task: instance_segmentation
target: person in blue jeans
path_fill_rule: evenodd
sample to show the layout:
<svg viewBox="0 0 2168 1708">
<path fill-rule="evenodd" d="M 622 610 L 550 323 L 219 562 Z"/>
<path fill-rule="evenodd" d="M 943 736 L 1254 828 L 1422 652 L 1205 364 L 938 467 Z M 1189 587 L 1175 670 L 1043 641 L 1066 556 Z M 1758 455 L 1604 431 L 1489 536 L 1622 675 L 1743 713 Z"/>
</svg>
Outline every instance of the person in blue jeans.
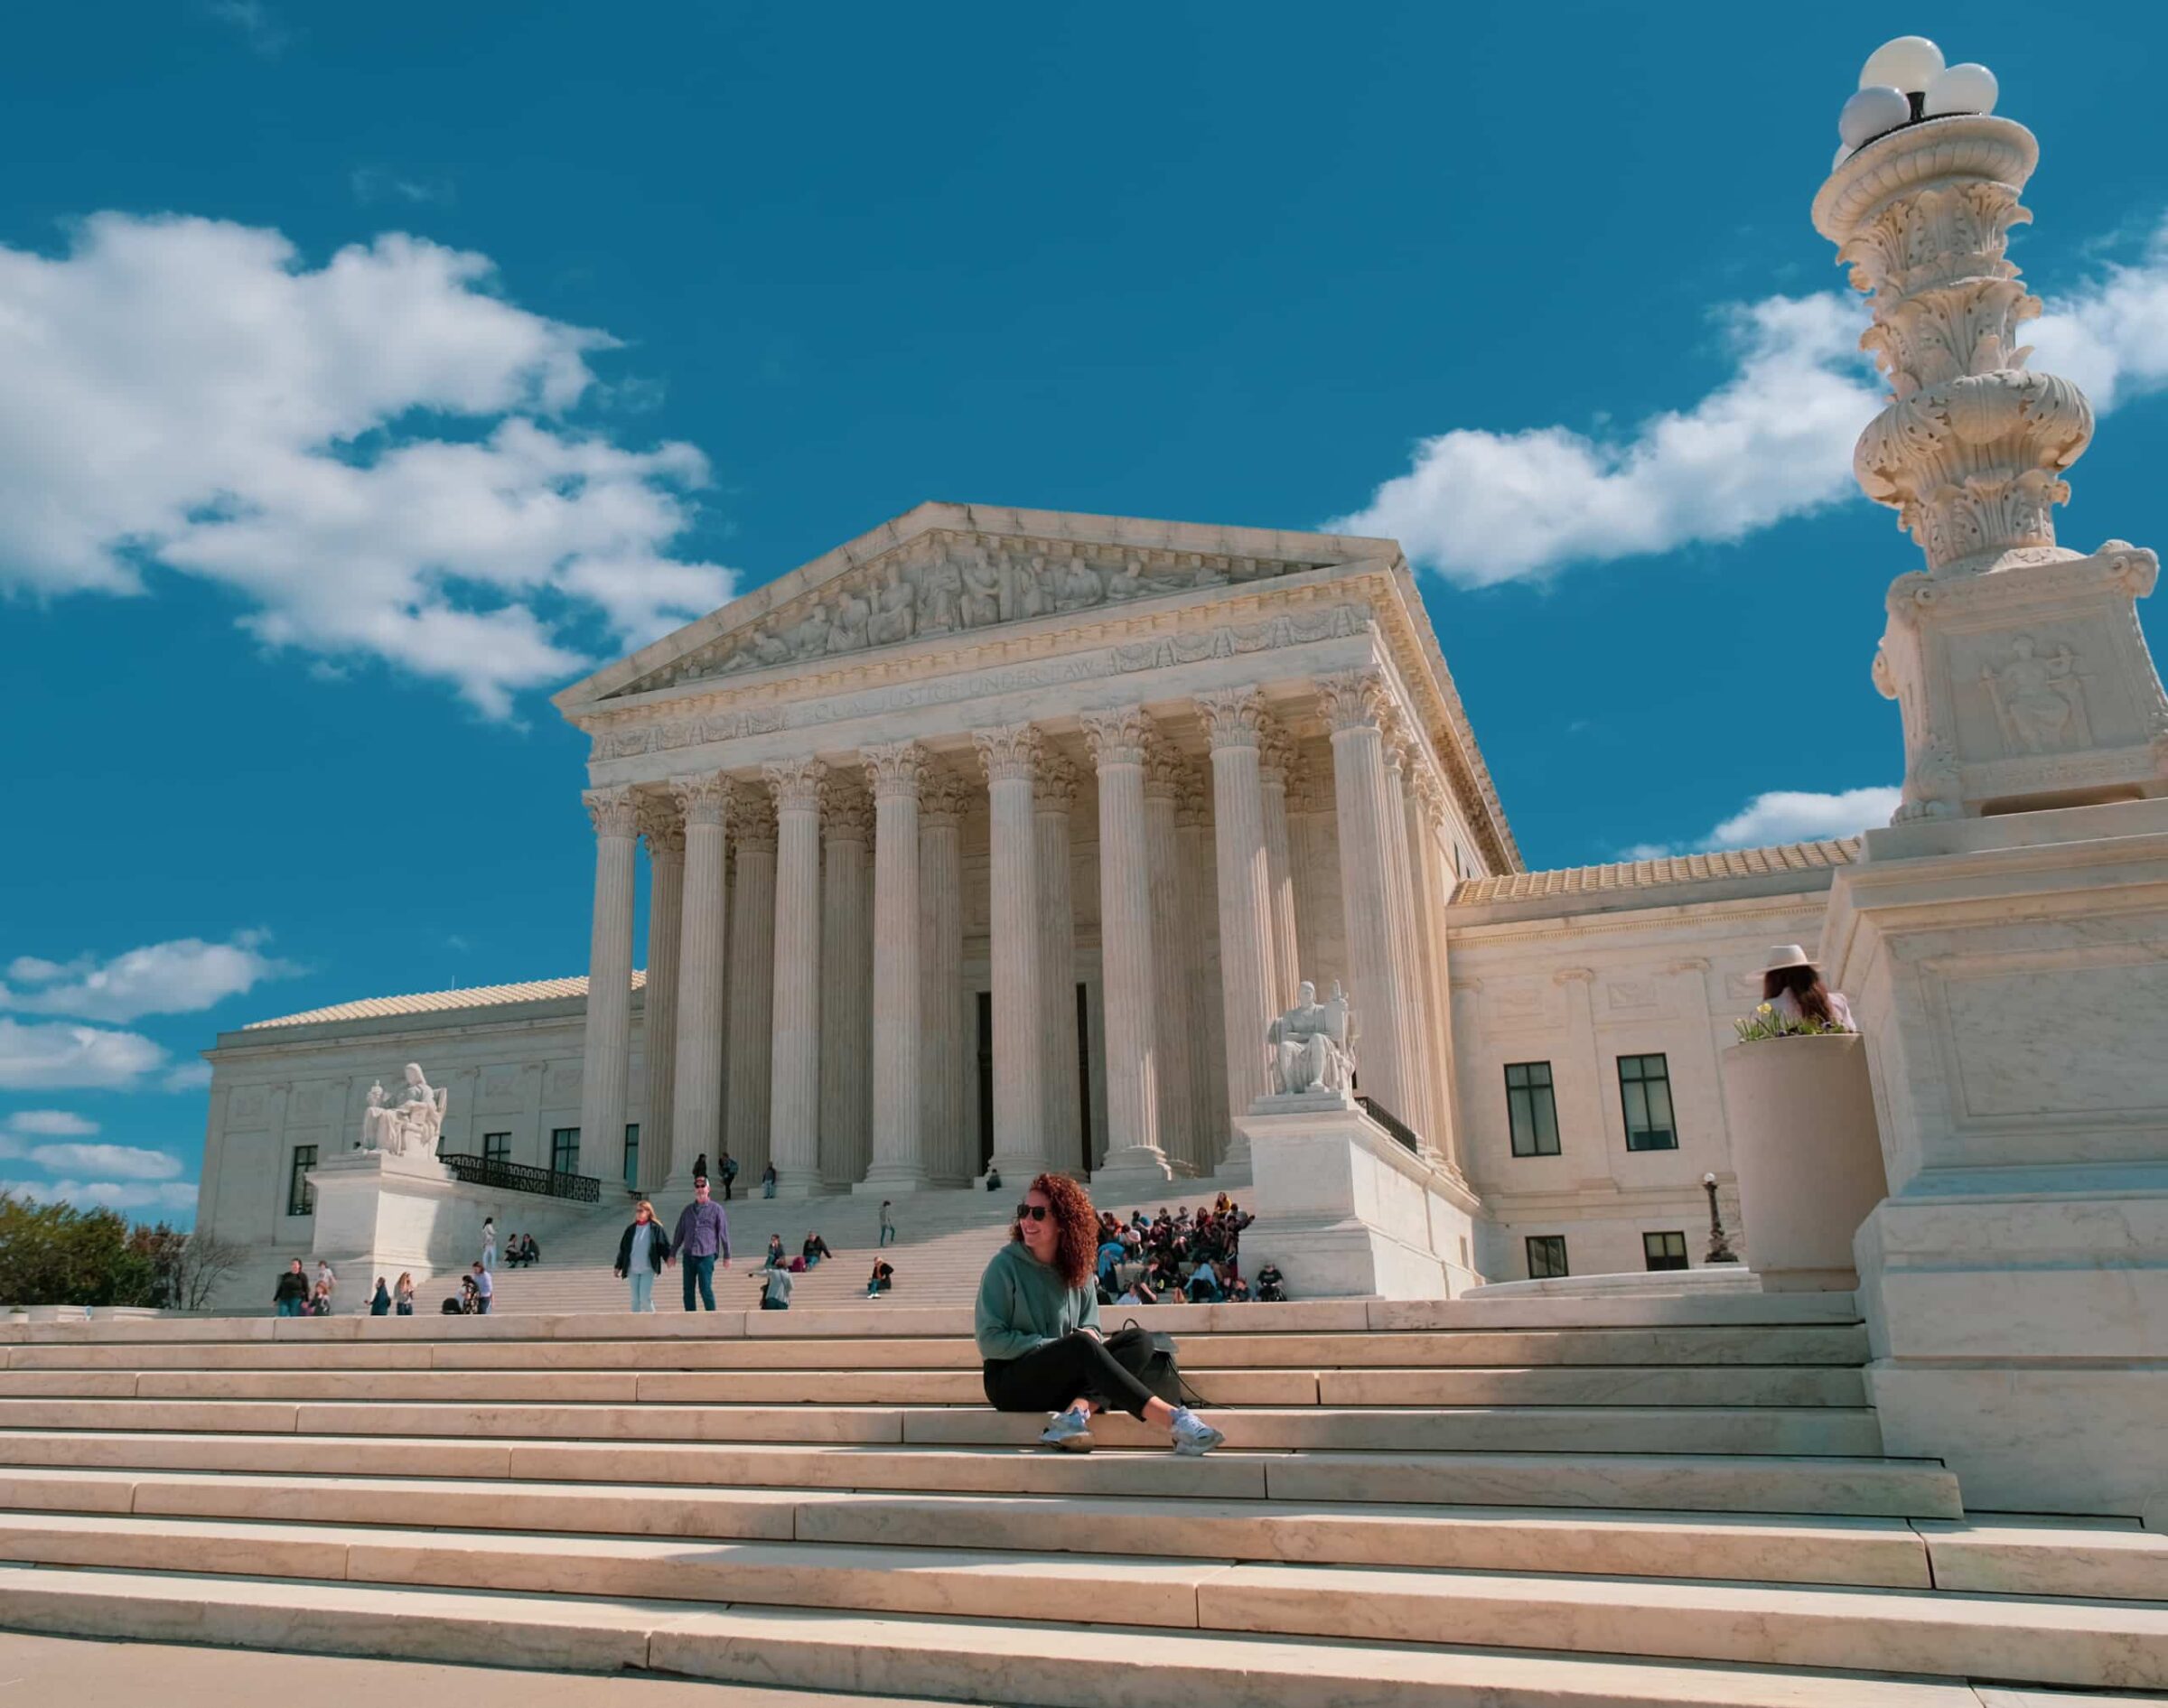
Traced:
<svg viewBox="0 0 2168 1708">
<path fill-rule="evenodd" d="M 634 1312 L 653 1312 L 652 1292 L 656 1275 L 671 1259 L 671 1248 L 668 1238 L 654 1218 L 652 1204 L 643 1199 L 637 1206 L 635 1217 L 621 1236 L 613 1272 L 630 1281 L 631 1308 Z"/>
<path fill-rule="evenodd" d="M 894 1241 L 896 1234 L 893 1219 L 892 1200 L 883 1199 L 879 1210 L 879 1233 L 877 1248 L 885 1246 Z"/>
<path fill-rule="evenodd" d="M 704 1171 L 695 1174 L 694 1199 L 682 1211 L 671 1243 L 683 1269 L 683 1309 L 688 1312 L 695 1310 L 696 1289 L 705 1311 L 715 1311 L 713 1280 L 718 1259 L 725 1271 L 729 1268 L 730 1252 L 728 1221 L 722 1206 L 711 1199 L 709 1181 Z"/>
<path fill-rule="evenodd" d="M 309 1283 L 301 1259 L 294 1259 L 287 1271 L 279 1276 L 275 1291 L 274 1303 L 276 1314 L 284 1317 L 297 1317 L 303 1314 L 310 1294 Z"/>
</svg>

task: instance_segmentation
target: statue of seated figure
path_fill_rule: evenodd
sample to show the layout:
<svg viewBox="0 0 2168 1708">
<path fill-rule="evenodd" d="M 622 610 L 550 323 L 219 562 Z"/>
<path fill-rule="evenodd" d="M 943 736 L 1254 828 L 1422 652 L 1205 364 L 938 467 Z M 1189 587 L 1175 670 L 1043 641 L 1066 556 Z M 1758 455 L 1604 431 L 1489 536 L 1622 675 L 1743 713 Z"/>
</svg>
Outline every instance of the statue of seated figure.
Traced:
<svg viewBox="0 0 2168 1708">
<path fill-rule="evenodd" d="M 1269 1022 L 1266 1033 L 1273 1094 L 1294 1095 L 1322 1091 L 1346 1094 L 1351 1089 L 1353 1078 L 1349 1006 L 1340 984 L 1335 980 L 1330 1000 L 1320 1004 L 1313 982 L 1302 981 L 1295 1006 Z"/>
<path fill-rule="evenodd" d="M 427 1157 L 435 1157 L 448 1105 L 448 1090 L 430 1087 L 418 1064 L 409 1063 L 405 1068 L 405 1082 L 395 1098 L 388 1103 L 380 1082 L 372 1085 L 363 1115 L 360 1149 L 378 1150 L 401 1157 L 412 1151 Z"/>
</svg>

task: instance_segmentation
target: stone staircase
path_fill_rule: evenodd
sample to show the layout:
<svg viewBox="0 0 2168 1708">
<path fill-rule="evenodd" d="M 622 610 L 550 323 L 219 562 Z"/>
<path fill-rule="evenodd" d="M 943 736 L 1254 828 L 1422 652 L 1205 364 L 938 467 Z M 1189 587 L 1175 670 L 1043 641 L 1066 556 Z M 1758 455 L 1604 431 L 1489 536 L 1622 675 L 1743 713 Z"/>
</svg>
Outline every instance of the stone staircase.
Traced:
<svg viewBox="0 0 2168 1708">
<path fill-rule="evenodd" d="M 1207 1460 L 1174 1459 L 1155 1433 L 1113 1419 L 1092 1455 L 1047 1455 L 1030 1445 L 1041 1421 L 986 1409 L 964 1308 L 886 1304 L 817 1311 L 0 1323 L 0 1625 L 21 1630 L 605 1672 L 630 1667 L 715 1680 L 1092 1708 L 1173 1700 L 1276 1708 L 1750 1704 L 1756 1708 L 1972 1708 L 2004 1698 L 1976 1680 L 2095 1692 L 2168 1687 L 2168 1537 L 2099 1521 L 1966 1518 L 1954 1478 L 1936 1462 L 1885 1459 L 1863 1387 L 1864 1334 L 1849 1297 L 1750 1294 L 1156 1308 L 1138 1317 L 1180 1334 L 1186 1368 L 1229 1439 Z"/>
<path fill-rule="evenodd" d="M 818 1231 L 836 1255 L 793 1280 L 793 1311 L 866 1303 L 865 1289 L 876 1254 L 890 1262 L 896 1271 L 885 1305 L 969 1304 L 986 1265 L 1007 1235 L 1008 1218 L 1021 1192 L 1005 1188 L 999 1195 L 975 1189 L 921 1191 L 894 1199 L 897 1238 L 884 1252 L 877 1251 L 879 1198 L 841 1194 L 791 1200 L 754 1197 L 739 1197 L 724 1206 L 731 1225 L 734 1265 L 727 1274 L 718 1270 L 715 1287 L 718 1309 L 742 1309 L 758 1301 L 755 1275 L 771 1233 L 781 1236 L 787 1255 L 799 1255 L 808 1231 Z M 631 1211 L 616 1205 L 544 1242 L 544 1262 L 536 1267 L 498 1269 L 493 1312 L 617 1312 L 627 1308 L 627 1284 L 612 1274 L 618 1241 Z M 1244 1181 L 1182 1181 L 1148 1202 L 1109 1202 L 1106 1207 L 1126 1218 L 1133 1209 L 1209 1206 L 1222 1189 L 1239 1203 L 1248 1189 Z M 654 1298 L 659 1313 L 682 1310 L 681 1271 L 666 1271 L 657 1281 Z M 674 1228 L 682 1201 L 668 1199 L 656 1207 L 666 1226 Z M 447 1277 L 439 1292 L 423 1295 L 425 1307 L 456 1283 Z"/>
</svg>

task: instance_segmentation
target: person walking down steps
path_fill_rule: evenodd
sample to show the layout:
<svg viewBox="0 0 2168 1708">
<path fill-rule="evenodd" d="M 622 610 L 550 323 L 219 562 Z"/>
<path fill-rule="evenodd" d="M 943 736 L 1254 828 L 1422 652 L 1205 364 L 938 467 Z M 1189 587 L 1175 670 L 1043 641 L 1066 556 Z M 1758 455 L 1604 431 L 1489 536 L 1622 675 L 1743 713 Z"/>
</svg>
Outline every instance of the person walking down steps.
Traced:
<svg viewBox="0 0 2168 1708">
<path fill-rule="evenodd" d="M 682 1210 L 671 1244 L 683 1272 L 682 1307 L 688 1312 L 695 1310 L 696 1289 L 699 1296 L 701 1309 L 713 1312 L 715 1309 L 713 1278 L 718 1261 L 725 1271 L 730 1266 L 729 1221 L 721 1205 L 711 1199 L 706 1156 L 703 1153 L 695 1162 L 694 1200 Z"/>
<path fill-rule="evenodd" d="M 671 1258 L 672 1249 L 669 1240 L 655 1218 L 652 1205 L 643 1199 L 637 1206 L 634 1218 L 621 1234 L 613 1273 L 630 1282 L 631 1311 L 640 1313 L 653 1313 L 652 1292 L 655 1279 Z"/>
<path fill-rule="evenodd" d="M 1059 1411 L 1039 1439 L 1042 1446 L 1070 1451 L 1091 1451 L 1091 1414 L 1108 1405 L 1167 1429 L 1177 1454 L 1198 1457 L 1223 1442 L 1223 1433 L 1190 1410 L 1157 1397 L 1107 1350 L 1101 1334 L 1093 1266 L 1097 1246 L 1097 1219 L 1084 1189 L 1066 1175 L 1042 1174 L 1033 1179 L 1011 1227 L 1010 1238 L 985 1271 L 976 1306 L 976 1340 L 983 1359 L 983 1386 L 990 1405 L 1001 1412 Z"/>
</svg>

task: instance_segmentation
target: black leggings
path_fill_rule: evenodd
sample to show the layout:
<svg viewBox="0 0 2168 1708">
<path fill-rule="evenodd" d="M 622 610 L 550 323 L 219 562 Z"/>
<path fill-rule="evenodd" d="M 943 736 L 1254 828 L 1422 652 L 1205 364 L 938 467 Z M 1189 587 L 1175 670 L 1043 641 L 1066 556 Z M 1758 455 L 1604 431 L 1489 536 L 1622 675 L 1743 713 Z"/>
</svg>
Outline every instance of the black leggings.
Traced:
<svg viewBox="0 0 2168 1708">
<path fill-rule="evenodd" d="M 1014 1359 L 986 1361 L 982 1373 L 987 1401 L 1001 1412 L 1060 1411 L 1084 1395 L 1141 1420 L 1153 1394 L 1107 1351 L 1101 1341 L 1079 1329 Z"/>
</svg>

